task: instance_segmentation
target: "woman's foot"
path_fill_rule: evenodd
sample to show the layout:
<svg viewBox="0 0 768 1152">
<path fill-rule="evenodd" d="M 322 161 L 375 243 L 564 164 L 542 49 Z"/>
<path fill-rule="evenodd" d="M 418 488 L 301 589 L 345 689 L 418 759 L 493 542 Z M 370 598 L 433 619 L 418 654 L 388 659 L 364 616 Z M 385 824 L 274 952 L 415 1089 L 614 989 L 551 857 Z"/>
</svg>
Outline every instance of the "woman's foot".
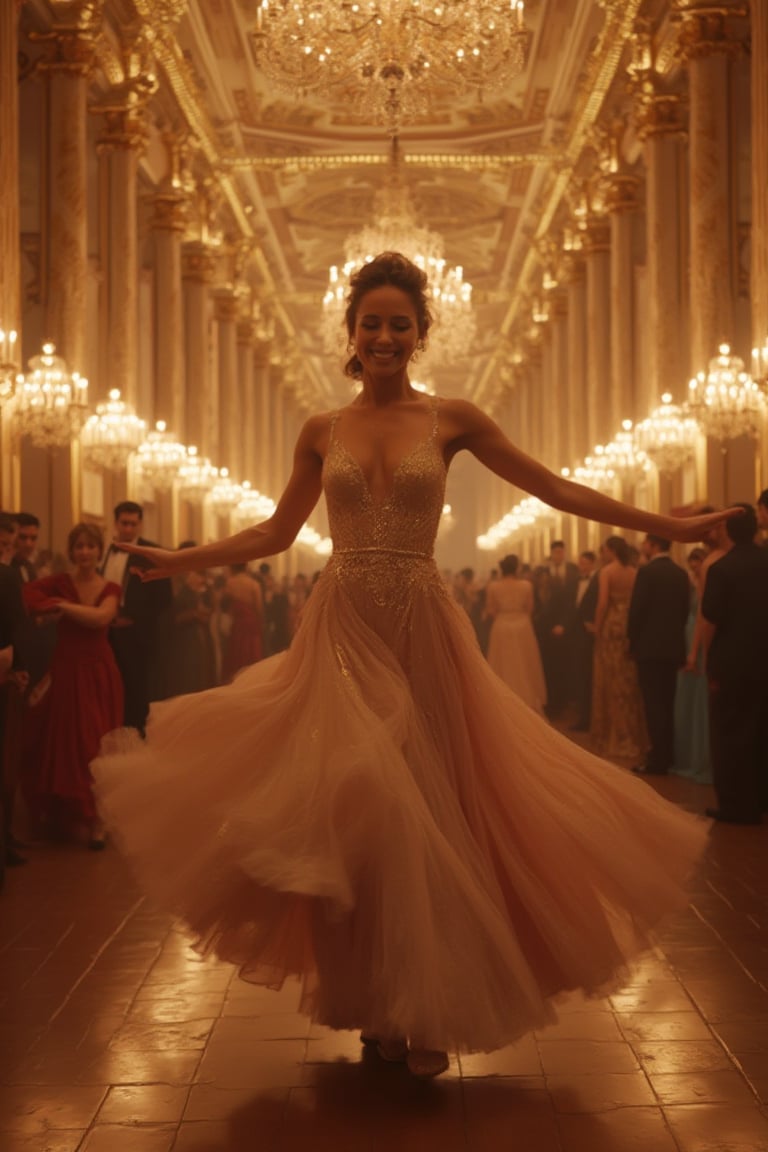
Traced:
<svg viewBox="0 0 768 1152">
<path fill-rule="evenodd" d="M 427 1079 L 435 1077 L 446 1071 L 449 1066 L 449 1059 L 447 1053 L 443 1051 L 413 1048 L 408 1051 L 407 1058 L 407 1066 L 410 1073 L 417 1078 Z"/>
<path fill-rule="evenodd" d="M 387 1062 L 401 1063 L 406 1061 L 408 1054 L 408 1046 L 406 1040 L 399 1038 L 383 1038 L 370 1033 L 362 1032 L 360 1038 L 363 1045 L 367 1047 L 373 1047 L 381 1059 Z"/>
</svg>

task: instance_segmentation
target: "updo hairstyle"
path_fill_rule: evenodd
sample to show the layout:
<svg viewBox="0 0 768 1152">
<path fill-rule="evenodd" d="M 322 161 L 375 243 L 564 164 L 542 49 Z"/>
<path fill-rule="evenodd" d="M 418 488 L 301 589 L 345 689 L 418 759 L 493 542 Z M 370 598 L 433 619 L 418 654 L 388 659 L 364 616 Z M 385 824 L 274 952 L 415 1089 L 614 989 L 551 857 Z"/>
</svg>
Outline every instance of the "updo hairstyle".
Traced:
<svg viewBox="0 0 768 1152">
<path fill-rule="evenodd" d="M 428 279 L 424 271 L 399 252 L 383 252 L 362 267 L 350 277 L 350 287 L 345 314 L 345 322 L 349 341 L 353 340 L 360 302 L 364 295 L 373 290 L 386 285 L 391 285 L 406 293 L 412 302 L 416 315 L 419 338 L 422 343 L 425 339 L 433 320 L 429 305 Z M 345 375 L 358 380 L 362 378 L 362 365 L 354 352 L 343 368 Z"/>
</svg>

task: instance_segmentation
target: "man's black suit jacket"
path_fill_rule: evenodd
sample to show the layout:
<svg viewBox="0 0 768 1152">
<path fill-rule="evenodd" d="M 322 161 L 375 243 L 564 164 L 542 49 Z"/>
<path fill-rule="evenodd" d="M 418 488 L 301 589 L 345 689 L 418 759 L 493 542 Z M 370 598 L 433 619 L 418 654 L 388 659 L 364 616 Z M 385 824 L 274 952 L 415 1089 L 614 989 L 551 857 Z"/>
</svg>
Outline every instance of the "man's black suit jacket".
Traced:
<svg viewBox="0 0 768 1152">
<path fill-rule="evenodd" d="M 565 574 L 561 580 L 557 580 L 552 576 L 549 566 L 543 565 L 534 572 L 534 591 L 535 595 L 534 622 L 541 635 L 548 635 L 554 627 L 561 626 L 567 629 L 573 624 L 579 576 L 578 567 L 569 561 L 565 566 Z"/>
<path fill-rule="evenodd" d="M 140 556 L 129 555 L 124 571 L 123 582 L 123 594 L 119 612 L 121 616 L 129 617 L 142 635 L 149 633 L 159 616 L 165 611 L 170 609 L 172 602 L 172 587 L 170 579 L 144 582 L 138 572 L 152 567 L 151 562 Z M 142 546 L 156 546 L 150 541 L 140 537 L 135 542 Z"/>
<path fill-rule="evenodd" d="M 766 654 L 768 650 L 768 551 L 755 543 L 735 546 L 711 566 L 707 573 L 702 601 L 702 614 L 716 629 L 707 655 L 707 673 L 715 681 L 725 678 L 763 681 L 766 677 Z"/>
<path fill-rule="evenodd" d="M 628 635 L 631 655 L 638 661 L 661 661 L 683 665 L 687 659 L 685 629 L 690 608 L 691 590 L 687 573 L 667 555 L 662 555 L 638 569 L 629 606 Z"/>
<path fill-rule="evenodd" d="M 13 668 L 24 668 L 23 635 L 28 618 L 23 603 L 21 580 L 18 571 L 8 565 L 0 565 L 0 649 L 12 644 L 14 648 Z"/>
</svg>

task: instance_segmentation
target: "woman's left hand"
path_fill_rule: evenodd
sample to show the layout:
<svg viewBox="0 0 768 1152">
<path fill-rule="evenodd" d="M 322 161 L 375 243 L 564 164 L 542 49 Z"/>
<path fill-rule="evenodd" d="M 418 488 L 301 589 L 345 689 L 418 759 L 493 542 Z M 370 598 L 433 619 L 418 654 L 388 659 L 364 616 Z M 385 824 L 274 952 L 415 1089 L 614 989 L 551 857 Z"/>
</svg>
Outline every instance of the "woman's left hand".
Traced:
<svg viewBox="0 0 768 1152">
<path fill-rule="evenodd" d="M 735 507 L 712 513 L 690 517 L 680 518 L 670 530 L 670 538 L 679 542 L 698 542 L 702 540 L 709 529 L 735 516 L 743 515 L 743 508 Z"/>
</svg>

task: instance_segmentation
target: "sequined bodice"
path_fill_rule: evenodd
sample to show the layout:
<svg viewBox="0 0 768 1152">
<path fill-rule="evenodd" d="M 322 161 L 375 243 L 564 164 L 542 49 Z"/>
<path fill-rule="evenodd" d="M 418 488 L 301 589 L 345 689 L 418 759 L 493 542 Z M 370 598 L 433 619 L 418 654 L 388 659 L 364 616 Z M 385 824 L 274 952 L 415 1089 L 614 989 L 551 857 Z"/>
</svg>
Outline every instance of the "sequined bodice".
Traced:
<svg viewBox="0 0 768 1152">
<path fill-rule="evenodd" d="M 327 503 L 330 531 L 334 546 L 331 569 L 346 584 L 353 582 L 365 584 L 368 596 L 382 608 L 401 602 L 408 588 L 428 577 L 431 582 L 436 570 L 431 557 L 443 507 L 446 471 L 437 436 L 437 405 L 435 401 L 431 431 L 410 450 L 400 462 L 392 478 L 390 490 L 383 501 L 374 499 L 363 471 L 339 434 L 334 419 L 329 447 L 323 467 L 323 484 Z"/>
</svg>

